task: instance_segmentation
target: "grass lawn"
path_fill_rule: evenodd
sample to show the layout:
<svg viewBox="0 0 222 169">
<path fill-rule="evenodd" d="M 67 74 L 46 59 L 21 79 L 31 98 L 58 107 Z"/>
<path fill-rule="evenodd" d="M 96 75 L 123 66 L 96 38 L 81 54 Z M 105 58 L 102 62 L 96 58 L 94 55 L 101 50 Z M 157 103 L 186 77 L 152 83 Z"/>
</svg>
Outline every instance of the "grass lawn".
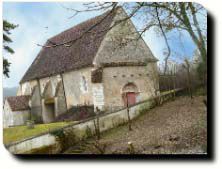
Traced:
<svg viewBox="0 0 222 169">
<path fill-rule="evenodd" d="M 35 125 L 36 126 L 32 129 L 28 129 L 27 126 L 22 126 L 7 128 L 3 130 L 3 140 L 4 144 L 8 144 L 17 141 L 27 138 L 43 133 L 50 131 L 50 130 L 58 128 L 63 127 L 71 123 L 72 122 L 58 122 L 56 123 L 45 124 L 41 124 Z"/>
</svg>

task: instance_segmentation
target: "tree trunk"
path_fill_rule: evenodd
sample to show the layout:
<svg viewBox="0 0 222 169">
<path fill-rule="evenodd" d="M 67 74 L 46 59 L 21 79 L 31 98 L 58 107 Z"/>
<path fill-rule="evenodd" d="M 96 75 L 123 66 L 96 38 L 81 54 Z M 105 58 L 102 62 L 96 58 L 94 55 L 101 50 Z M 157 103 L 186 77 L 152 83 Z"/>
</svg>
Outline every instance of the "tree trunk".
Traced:
<svg viewBox="0 0 222 169">
<path fill-rule="evenodd" d="M 187 66 L 186 67 L 187 71 L 188 85 L 188 89 L 191 99 L 193 99 L 192 88 L 191 82 L 190 69 L 190 65 L 187 59 L 185 59 L 185 62 Z"/>
</svg>

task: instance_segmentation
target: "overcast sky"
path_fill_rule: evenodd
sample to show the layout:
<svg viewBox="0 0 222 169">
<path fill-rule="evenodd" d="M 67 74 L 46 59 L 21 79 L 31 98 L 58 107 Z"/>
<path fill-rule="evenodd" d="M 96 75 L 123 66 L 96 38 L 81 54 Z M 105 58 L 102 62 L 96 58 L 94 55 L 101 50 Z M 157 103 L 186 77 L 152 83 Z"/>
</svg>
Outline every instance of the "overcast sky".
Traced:
<svg viewBox="0 0 222 169">
<path fill-rule="evenodd" d="M 9 62 L 11 62 L 10 71 L 10 78 L 3 78 L 3 87 L 11 87 L 18 86 L 20 80 L 37 55 L 41 48 L 35 44 L 44 44 L 47 39 L 71 27 L 92 17 L 96 16 L 100 14 L 100 12 L 83 13 L 75 17 L 70 19 L 73 13 L 72 11 L 67 11 L 64 6 L 68 7 L 72 7 L 77 9 L 82 7 L 81 3 L 47 3 L 37 2 L 33 3 L 9 2 L 4 2 L 3 5 L 3 18 L 12 23 L 20 25 L 19 27 L 12 31 L 11 37 L 13 41 L 13 43 L 9 45 L 15 50 L 15 54 L 11 55 L 3 52 L 4 57 L 8 58 Z M 195 46 L 191 40 L 188 34 L 184 33 L 182 39 L 178 40 L 178 36 L 172 33 L 169 38 L 172 49 L 176 51 L 180 52 L 180 54 L 185 55 L 189 57 L 192 56 Z M 157 57 L 161 62 L 163 57 L 163 49 L 166 48 L 163 38 L 156 35 L 155 31 L 150 31 L 145 34 L 144 39 L 150 48 L 156 58 Z M 137 26 L 138 22 L 133 20 L 134 24 Z M 180 43 L 183 42 L 183 45 Z"/>
</svg>

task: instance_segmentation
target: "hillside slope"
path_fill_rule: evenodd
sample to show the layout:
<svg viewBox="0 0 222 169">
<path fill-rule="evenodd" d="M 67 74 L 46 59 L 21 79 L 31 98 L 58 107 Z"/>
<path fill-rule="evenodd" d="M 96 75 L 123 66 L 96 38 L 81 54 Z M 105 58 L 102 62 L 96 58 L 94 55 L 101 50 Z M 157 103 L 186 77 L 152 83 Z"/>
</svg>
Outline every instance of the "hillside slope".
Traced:
<svg viewBox="0 0 222 169">
<path fill-rule="evenodd" d="M 66 151 L 65 153 L 102 153 L 98 148 L 99 147 L 103 149 L 103 153 L 108 154 L 122 154 L 129 153 L 129 143 L 131 143 L 133 148 L 133 153 L 146 154 L 190 154 L 206 153 L 207 149 L 207 112 L 202 100 L 203 100 L 203 96 L 198 96 L 194 97 L 193 101 L 188 97 L 179 97 L 174 101 L 170 101 L 145 113 L 138 118 L 132 122 L 132 126 L 133 130 L 129 132 L 127 124 L 108 131 L 102 134 L 101 139 L 95 144 L 95 139 L 87 140 L 84 146 L 81 142 L 81 145 L 73 147 Z"/>
</svg>

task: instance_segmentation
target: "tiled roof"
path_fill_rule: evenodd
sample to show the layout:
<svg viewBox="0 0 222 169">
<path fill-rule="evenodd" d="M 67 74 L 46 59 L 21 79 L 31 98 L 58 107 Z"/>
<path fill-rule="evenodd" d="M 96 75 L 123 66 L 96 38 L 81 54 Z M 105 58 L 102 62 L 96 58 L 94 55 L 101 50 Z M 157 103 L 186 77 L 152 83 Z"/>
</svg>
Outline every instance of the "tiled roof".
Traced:
<svg viewBox="0 0 222 169">
<path fill-rule="evenodd" d="M 23 77 L 20 83 L 34 79 L 41 78 L 58 74 L 63 72 L 77 69 L 89 66 L 91 66 L 94 58 L 103 39 L 105 35 L 108 31 L 110 26 L 113 19 L 114 13 L 109 11 L 101 15 L 86 21 L 75 26 L 51 38 L 47 41 L 45 45 L 50 45 L 57 44 L 65 42 L 72 40 L 77 39 L 74 43 L 50 48 L 43 47 L 38 55 Z"/>
<path fill-rule="evenodd" d="M 29 102 L 30 96 L 28 95 L 25 95 L 21 96 L 14 96 L 6 98 L 6 100 L 7 100 L 9 104 L 11 109 L 12 109 L 12 111 L 27 110 L 29 109 Z"/>
</svg>

